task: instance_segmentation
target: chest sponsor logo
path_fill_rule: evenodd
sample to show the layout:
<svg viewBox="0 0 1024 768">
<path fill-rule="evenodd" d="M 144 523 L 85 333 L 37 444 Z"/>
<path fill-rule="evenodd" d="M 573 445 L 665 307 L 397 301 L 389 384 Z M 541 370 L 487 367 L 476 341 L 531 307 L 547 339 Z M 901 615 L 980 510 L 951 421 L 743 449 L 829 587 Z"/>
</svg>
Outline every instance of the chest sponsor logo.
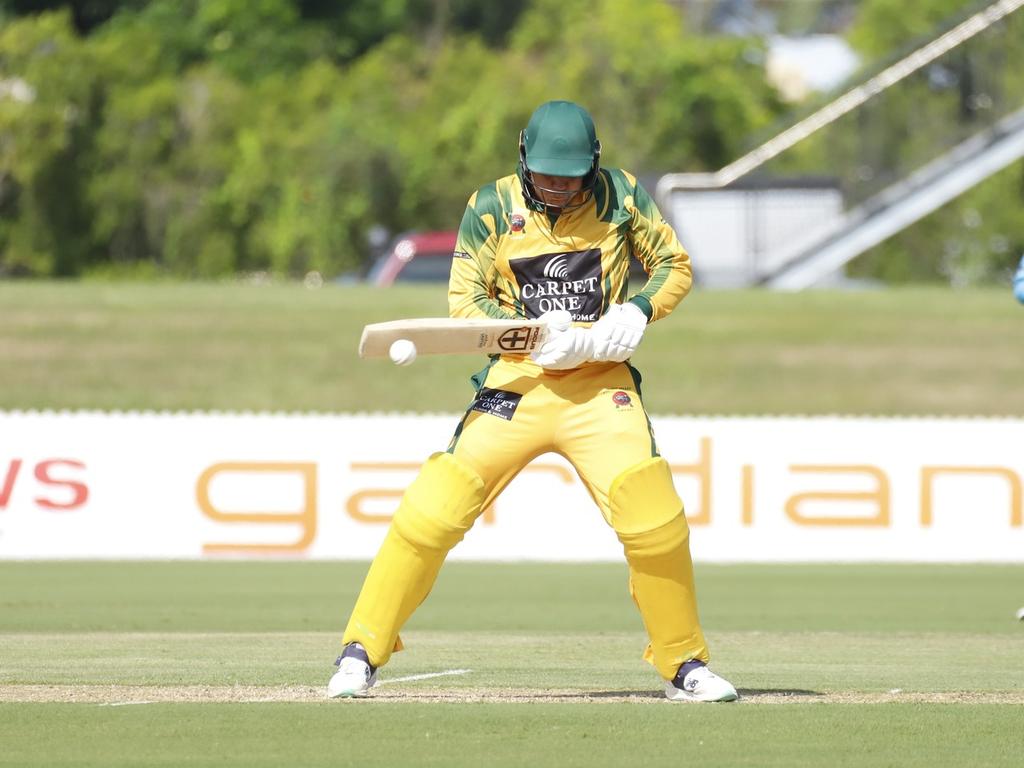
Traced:
<svg viewBox="0 0 1024 768">
<path fill-rule="evenodd" d="M 510 421 L 522 398 L 522 394 L 497 389 L 485 388 L 480 388 L 471 410 L 489 414 Z"/>
<path fill-rule="evenodd" d="M 574 321 L 592 322 L 598 319 L 603 301 L 603 291 L 601 283 L 601 250 L 596 248 L 584 251 L 558 253 L 512 259 L 509 263 L 520 289 L 520 296 L 529 318 L 535 318 L 551 310 L 567 310 Z"/>
</svg>

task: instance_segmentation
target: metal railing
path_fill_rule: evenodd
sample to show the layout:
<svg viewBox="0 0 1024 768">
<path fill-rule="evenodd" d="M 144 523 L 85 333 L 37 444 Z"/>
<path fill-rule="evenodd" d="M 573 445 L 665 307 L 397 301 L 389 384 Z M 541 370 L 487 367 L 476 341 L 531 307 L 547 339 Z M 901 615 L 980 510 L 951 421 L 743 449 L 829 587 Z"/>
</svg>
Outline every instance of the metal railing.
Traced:
<svg viewBox="0 0 1024 768">
<path fill-rule="evenodd" d="M 662 176 L 655 193 L 664 210 L 673 189 L 721 189 L 750 174 L 827 173 L 838 178 L 849 203 L 860 201 L 977 131 L 996 122 L 1024 103 L 1024 14 L 1017 13 L 1024 0 L 999 0 L 968 18 L 717 172 L 706 174 L 680 173 Z"/>
</svg>

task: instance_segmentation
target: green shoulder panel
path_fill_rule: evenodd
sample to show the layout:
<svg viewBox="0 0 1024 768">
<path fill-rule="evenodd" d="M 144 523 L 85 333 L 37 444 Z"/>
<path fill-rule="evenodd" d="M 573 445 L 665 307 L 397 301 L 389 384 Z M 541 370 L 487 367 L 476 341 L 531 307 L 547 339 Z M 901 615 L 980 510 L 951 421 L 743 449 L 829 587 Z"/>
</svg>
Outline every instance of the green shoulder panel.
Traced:
<svg viewBox="0 0 1024 768">
<path fill-rule="evenodd" d="M 491 214 L 497 235 L 507 234 L 508 226 L 506 212 L 511 209 L 511 187 L 515 176 L 506 176 L 483 187 L 477 193 L 476 209 L 479 215 Z"/>
<path fill-rule="evenodd" d="M 500 233 L 505 234 L 508 230 L 508 214 L 517 208 L 522 208 L 525 204 L 522 194 L 520 183 L 517 174 L 512 174 L 497 180 L 496 185 L 496 193 L 498 198 L 496 214 L 500 220 Z"/>
<path fill-rule="evenodd" d="M 458 239 L 458 249 L 476 254 L 481 249 L 491 233 L 482 216 L 489 211 L 490 207 L 487 202 L 496 200 L 495 184 L 492 183 L 483 187 L 473 194 L 469 201 L 459 228 Z"/>
<path fill-rule="evenodd" d="M 663 224 L 663 219 L 654 200 L 644 187 L 638 183 L 634 183 L 634 204 L 641 216 L 656 224 Z"/>
<path fill-rule="evenodd" d="M 599 219 L 607 222 L 630 217 L 629 212 L 625 210 L 625 199 L 634 196 L 637 185 L 635 178 L 620 168 L 605 168 L 601 167 L 594 191 L 594 197 Z"/>
</svg>

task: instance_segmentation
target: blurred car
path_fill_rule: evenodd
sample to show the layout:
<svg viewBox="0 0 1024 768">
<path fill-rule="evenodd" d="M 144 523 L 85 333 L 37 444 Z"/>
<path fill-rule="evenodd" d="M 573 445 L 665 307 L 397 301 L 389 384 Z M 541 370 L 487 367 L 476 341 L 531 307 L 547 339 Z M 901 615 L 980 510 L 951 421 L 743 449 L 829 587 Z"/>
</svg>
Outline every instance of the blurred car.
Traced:
<svg viewBox="0 0 1024 768">
<path fill-rule="evenodd" d="M 413 233 L 407 233 L 395 239 L 392 244 L 374 263 L 367 276 L 367 282 L 379 286 L 387 286 L 397 282 L 448 282 L 452 256 L 456 244 L 457 230 Z"/>
<path fill-rule="evenodd" d="M 452 231 L 415 232 L 403 234 L 394 240 L 391 245 L 373 264 L 365 278 L 368 283 L 378 286 L 389 286 L 396 282 L 448 282 L 452 256 L 455 249 L 458 232 Z M 646 283 L 647 276 L 638 260 L 631 258 L 629 276 L 630 287 L 635 290 Z"/>
</svg>

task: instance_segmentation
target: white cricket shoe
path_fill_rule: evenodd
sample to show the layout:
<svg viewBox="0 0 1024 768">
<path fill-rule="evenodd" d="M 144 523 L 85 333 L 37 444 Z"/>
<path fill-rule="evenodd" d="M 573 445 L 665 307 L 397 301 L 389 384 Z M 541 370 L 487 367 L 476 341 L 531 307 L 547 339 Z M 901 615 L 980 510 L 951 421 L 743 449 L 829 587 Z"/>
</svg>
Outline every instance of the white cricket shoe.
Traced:
<svg viewBox="0 0 1024 768">
<path fill-rule="evenodd" d="M 682 687 L 677 687 L 674 681 L 666 681 L 665 686 L 666 697 L 673 701 L 702 702 L 724 702 L 733 701 L 738 698 L 738 693 L 731 683 L 715 674 L 705 666 L 700 666 L 691 670 L 682 681 Z"/>
<path fill-rule="evenodd" d="M 361 647 L 357 645 L 357 653 L 352 655 L 344 655 L 349 652 L 347 648 L 343 654 L 335 663 L 338 668 L 328 683 L 327 694 L 328 698 L 360 698 L 368 696 L 369 689 L 374 686 L 377 681 L 377 671 L 369 665 L 368 660 L 364 660 L 365 652 Z"/>
</svg>

